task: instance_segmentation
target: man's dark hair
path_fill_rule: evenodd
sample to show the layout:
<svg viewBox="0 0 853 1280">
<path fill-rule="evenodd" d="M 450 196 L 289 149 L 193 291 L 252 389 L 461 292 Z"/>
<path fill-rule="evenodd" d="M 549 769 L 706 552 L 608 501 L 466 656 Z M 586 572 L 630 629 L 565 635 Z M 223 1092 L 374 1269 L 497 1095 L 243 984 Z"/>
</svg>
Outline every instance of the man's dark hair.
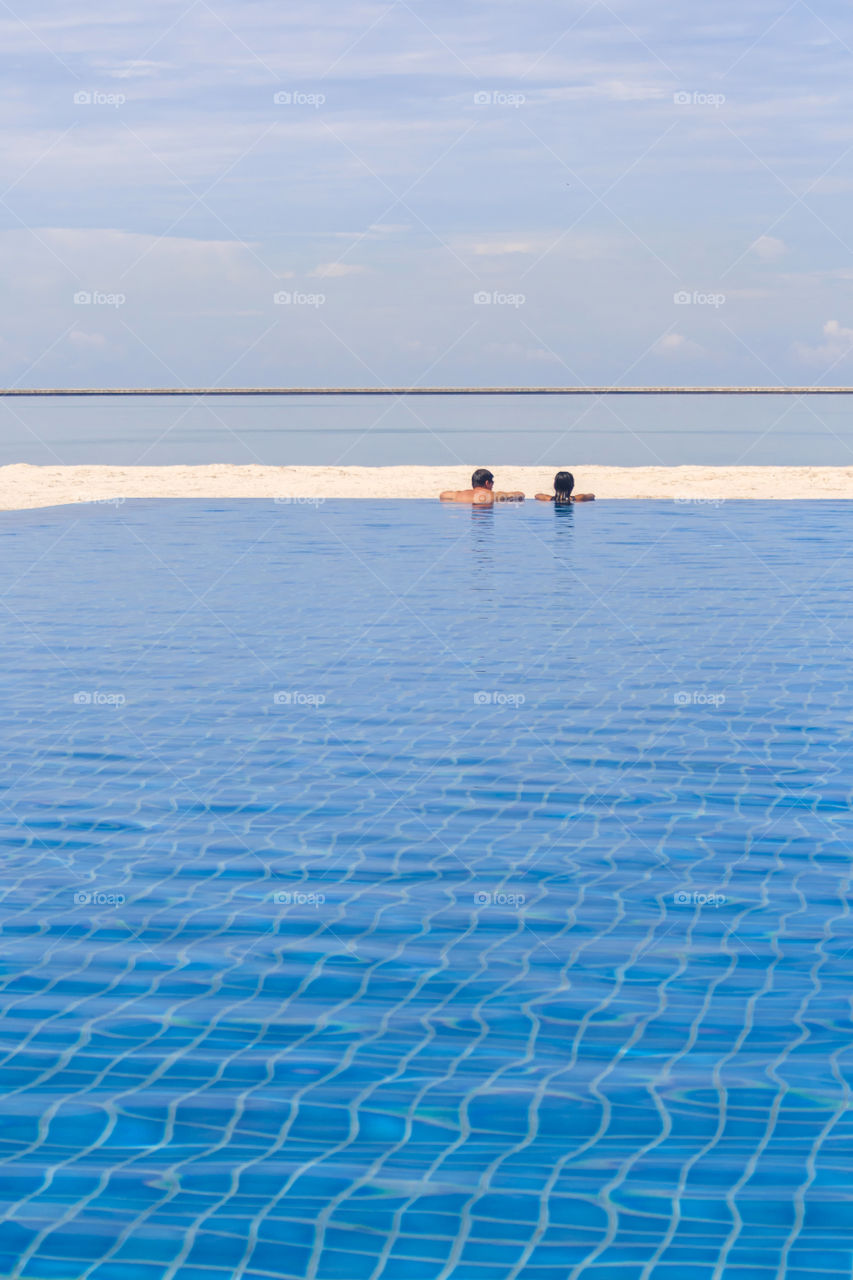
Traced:
<svg viewBox="0 0 853 1280">
<path fill-rule="evenodd" d="M 561 471 L 555 475 L 554 481 L 555 497 L 555 502 L 570 502 L 572 492 L 574 485 L 574 478 L 571 472 Z"/>
<path fill-rule="evenodd" d="M 471 484 L 473 489 L 481 488 L 485 487 L 486 483 L 494 481 L 494 476 L 489 470 L 482 468 L 474 471 L 471 478 Z"/>
</svg>

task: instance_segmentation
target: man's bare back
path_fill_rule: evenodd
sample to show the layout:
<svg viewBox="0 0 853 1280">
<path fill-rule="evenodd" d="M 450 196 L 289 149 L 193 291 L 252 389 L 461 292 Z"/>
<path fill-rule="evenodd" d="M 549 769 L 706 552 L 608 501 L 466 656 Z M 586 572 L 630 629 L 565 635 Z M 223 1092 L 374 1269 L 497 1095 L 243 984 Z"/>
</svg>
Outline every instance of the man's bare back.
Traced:
<svg viewBox="0 0 853 1280">
<path fill-rule="evenodd" d="M 493 474 L 484 469 L 478 469 L 472 476 L 472 487 L 466 490 L 454 491 L 444 491 L 439 496 L 440 501 L 447 502 L 463 503 L 471 505 L 490 506 L 496 502 L 507 501 L 524 501 L 524 494 L 520 491 L 495 491 L 493 487 L 494 483 Z"/>
</svg>

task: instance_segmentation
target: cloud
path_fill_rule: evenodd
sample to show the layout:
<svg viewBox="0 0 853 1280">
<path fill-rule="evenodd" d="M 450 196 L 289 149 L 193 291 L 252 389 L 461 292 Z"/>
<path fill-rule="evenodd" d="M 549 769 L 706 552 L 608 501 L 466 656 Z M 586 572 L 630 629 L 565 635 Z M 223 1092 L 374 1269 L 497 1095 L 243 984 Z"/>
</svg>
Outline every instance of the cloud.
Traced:
<svg viewBox="0 0 853 1280">
<path fill-rule="evenodd" d="M 835 320 L 830 320 L 823 325 L 822 332 L 826 340 L 824 344 L 813 347 L 798 342 L 795 346 L 795 351 L 800 358 L 810 363 L 834 364 L 849 357 L 853 351 L 853 329 L 845 327 Z"/>
<path fill-rule="evenodd" d="M 230 335 L 245 334 L 247 347 L 259 329 L 280 318 L 274 302 L 275 276 L 260 263 L 250 247 L 222 241 L 144 235 L 112 229 L 51 228 L 0 232 L 0 285 L 7 302 L 6 314 L 0 318 L 0 364 L 4 377 L 26 375 L 29 383 L 66 385 L 80 365 L 66 363 L 70 356 L 86 358 L 86 382 L 109 383 L 116 377 L 133 384 L 133 368 L 144 369 L 141 381 L 176 383 L 203 358 L 211 367 L 215 360 L 224 368 L 232 361 L 225 349 Z"/>
<path fill-rule="evenodd" d="M 809 188 L 809 195 L 819 194 L 826 195 L 844 193 L 853 190 L 853 178 L 835 177 L 826 176 L 814 182 Z"/>
<path fill-rule="evenodd" d="M 837 236 L 844 237 L 853 82 L 842 75 L 846 52 L 804 6 L 796 6 L 747 59 L 736 62 L 773 19 L 771 0 L 751 9 L 720 0 L 713 14 L 677 24 L 674 0 L 636 10 L 629 27 L 605 6 L 592 5 L 567 35 L 559 5 L 531 0 L 521 24 L 510 0 L 434 3 L 428 31 L 410 6 L 379 0 L 327 0 L 321 24 L 305 0 L 279 10 L 262 0 L 217 0 L 178 8 L 169 0 L 127 0 L 120 6 L 45 0 L 21 21 L 0 14 L 0 39 L 11 56 L 0 94 L 7 121 L 0 169 L 10 226 L 35 230 L 0 233 L 0 283 L 8 304 L 0 323 L 0 369 L 7 381 L 169 381 L 162 359 L 186 382 L 214 382 L 239 354 L 234 380 L 346 382 L 366 377 L 353 352 L 389 383 L 415 379 L 436 359 L 430 380 L 495 383 L 532 381 L 531 370 L 552 373 L 521 321 L 592 383 L 614 380 L 653 344 L 651 380 L 742 383 L 761 379 L 752 351 L 780 370 L 800 337 L 802 359 L 830 363 L 850 349 L 840 317 L 852 272 Z M 726 315 L 744 342 L 723 339 L 716 311 L 672 313 L 675 277 L 708 283 L 729 263 Z M 797 195 L 824 172 L 801 207 L 744 251 L 749 232 L 782 210 L 766 166 Z M 527 295 L 524 309 L 472 313 L 472 294 L 485 286 Z M 71 301 L 75 291 L 126 292 L 121 309 L 82 310 Z M 322 308 L 274 306 L 273 295 L 300 283 L 305 293 L 329 295 Z M 75 90 L 124 91 L 121 108 L 74 104 Z M 60 339 L 70 327 L 104 332 L 105 345 Z M 727 66 L 725 110 L 702 103 Z M 274 104 L 278 90 L 299 90 L 316 103 Z M 823 38 L 819 63 L 800 54 Z M 676 109 L 673 92 L 694 94 L 691 105 Z M 686 330 L 659 339 L 675 318 Z M 494 95 L 488 106 L 475 104 L 478 89 Z"/>
<path fill-rule="evenodd" d="M 482 242 L 474 244 L 471 251 L 478 256 L 504 256 L 516 254 L 530 254 L 536 252 L 539 247 L 535 241 L 529 240 L 517 240 L 513 241 L 502 241 L 486 243 Z"/>
<path fill-rule="evenodd" d="M 750 251 L 763 261 L 775 261 L 787 252 L 787 247 L 783 240 L 775 237 L 765 235 L 758 238 L 750 247 Z"/>
<path fill-rule="evenodd" d="M 654 346 L 653 350 L 656 354 L 664 356 L 671 356 L 696 353 L 702 350 L 699 345 L 681 334 L 673 332 L 662 336 Z"/>
<path fill-rule="evenodd" d="M 117 66 L 104 72 L 110 77 L 117 79 L 146 79 L 155 78 L 168 71 L 177 70 L 171 63 L 141 60 L 134 60 Z"/>
<path fill-rule="evenodd" d="M 612 231 L 602 232 L 567 232 L 558 228 L 540 233 L 524 235 L 518 232 L 495 233 L 494 238 L 473 239 L 465 237 L 456 237 L 451 242 L 454 252 L 463 257 L 496 258 L 531 255 L 548 255 L 555 250 L 561 255 L 579 262 L 591 262 L 604 256 L 611 259 L 619 246 L 624 243 L 624 238 Z"/>
<path fill-rule="evenodd" d="M 652 84 L 644 82 L 617 80 L 609 80 L 593 84 L 587 87 L 582 96 L 589 97 L 598 97 L 617 102 L 640 101 L 648 101 L 667 97 L 667 90 L 659 84 Z"/>
<path fill-rule="evenodd" d="M 560 356 L 554 352 L 544 348 L 532 348 L 521 343 L 513 342 L 505 343 L 486 343 L 484 349 L 506 359 L 521 359 L 525 361 L 553 364 L 563 364 Z"/>
<path fill-rule="evenodd" d="M 327 278 L 337 278 L 365 272 L 366 268 L 361 265 L 357 265 L 340 262 L 332 262 L 318 265 L 307 274 L 312 277 Z"/>
<path fill-rule="evenodd" d="M 163 274 L 155 283 L 160 286 L 172 280 L 176 287 L 216 292 L 223 284 L 257 275 L 270 284 L 276 279 L 272 271 L 266 272 L 254 253 L 256 246 L 225 239 L 196 239 L 189 237 L 148 235 L 114 229 L 46 228 L 36 232 L 8 231 L 0 235 L 0 280 L 5 271 L 19 271 L 22 259 L 42 260 L 42 272 L 47 264 L 64 266 L 69 283 L 74 276 L 84 288 L 150 292 L 154 282 L 148 278 L 154 270 Z M 44 248 L 50 254 L 45 261 Z"/>
<path fill-rule="evenodd" d="M 771 288 L 748 288 L 741 288 L 727 289 L 725 297 L 729 303 L 735 300 L 742 300 L 746 301 L 755 300 L 766 300 L 777 296 Z"/>
<path fill-rule="evenodd" d="M 100 348 L 106 345 L 106 337 L 100 333 L 91 333 L 81 330 L 73 330 L 68 336 L 68 341 L 77 346 L 85 348 Z"/>
</svg>

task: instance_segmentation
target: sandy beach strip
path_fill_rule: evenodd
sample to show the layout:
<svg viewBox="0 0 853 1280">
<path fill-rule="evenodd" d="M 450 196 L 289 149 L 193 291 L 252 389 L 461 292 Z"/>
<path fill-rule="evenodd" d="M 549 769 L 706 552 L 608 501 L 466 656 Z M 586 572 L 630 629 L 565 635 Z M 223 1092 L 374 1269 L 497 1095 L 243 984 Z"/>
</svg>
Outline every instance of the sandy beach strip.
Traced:
<svg viewBox="0 0 853 1280">
<path fill-rule="evenodd" d="M 197 466 L 46 466 L 17 464 L 0 467 L 0 510 L 10 510 L 135 499 L 379 499 L 435 499 L 443 489 L 467 488 L 473 467 L 390 466 L 386 467 L 276 466 L 217 464 Z M 853 467 L 686 466 L 666 467 L 573 466 L 577 492 L 594 492 L 599 499 L 655 499 L 716 501 L 743 499 L 853 499 Z M 531 497 L 538 491 L 551 492 L 555 467 L 504 466 L 486 461 L 475 465 L 490 466 L 496 477 L 496 489 L 521 490 Z"/>
</svg>

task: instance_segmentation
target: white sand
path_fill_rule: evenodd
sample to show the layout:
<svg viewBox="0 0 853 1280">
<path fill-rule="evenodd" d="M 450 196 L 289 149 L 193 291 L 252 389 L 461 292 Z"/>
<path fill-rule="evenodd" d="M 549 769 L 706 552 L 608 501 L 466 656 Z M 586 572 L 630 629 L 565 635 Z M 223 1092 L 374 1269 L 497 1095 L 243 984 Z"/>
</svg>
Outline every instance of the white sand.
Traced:
<svg viewBox="0 0 853 1280">
<path fill-rule="evenodd" d="M 76 466 L 40 466 L 17 464 L 0 467 L 0 509 L 18 509 L 141 498 L 434 499 L 442 489 L 468 487 L 473 467 L 290 467 L 221 465 L 144 467 Z M 573 469 L 577 492 L 594 492 L 599 499 L 695 499 L 711 501 L 730 499 L 853 499 L 853 467 L 621 467 L 578 466 Z M 554 467 L 491 466 L 498 489 L 551 492 Z"/>
</svg>

